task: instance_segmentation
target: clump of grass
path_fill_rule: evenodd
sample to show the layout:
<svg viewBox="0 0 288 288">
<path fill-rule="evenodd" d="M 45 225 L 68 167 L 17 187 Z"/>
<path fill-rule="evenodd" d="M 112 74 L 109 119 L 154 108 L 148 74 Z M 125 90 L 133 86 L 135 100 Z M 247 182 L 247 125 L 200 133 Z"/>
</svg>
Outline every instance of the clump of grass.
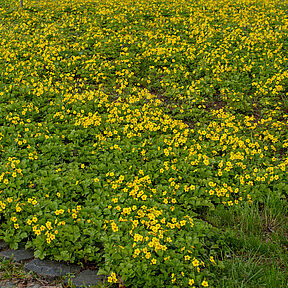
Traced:
<svg viewBox="0 0 288 288">
<path fill-rule="evenodd" d="M 255 288 L 270 287 L 275 288 L 282 287 L 286 287 L 287 283 L 287 273 L 279 269 L 278 263 L 265 258 L 259 254 L 259 249 L 255 250 L 246 251 L 246 254 L 237 255 L 231 250 L 231 259 L 225 261 L 226 269 L 222 271 L 223 275 L 216 287 L 231 288 Z"/>
<path fill-rule="evenodd" d="M 0 279 L 3 280 L 10 280 L 14 278 L 26 279 L 30 277 L 31 273 L 25 273 L 24 268 L 23 270 L 23 265 L 18 263 L 13 262 L 11 257 L 11 259 L 1 259 L 0 262 L 0 275 L 1 275 Z"/>
</svg>

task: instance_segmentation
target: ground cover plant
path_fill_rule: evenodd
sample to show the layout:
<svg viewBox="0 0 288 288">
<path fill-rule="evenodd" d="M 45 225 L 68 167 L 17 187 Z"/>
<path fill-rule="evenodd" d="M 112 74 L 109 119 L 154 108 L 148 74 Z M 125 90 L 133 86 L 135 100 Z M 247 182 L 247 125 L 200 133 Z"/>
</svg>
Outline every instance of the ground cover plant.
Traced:
<svg viewBox="0 0 288 288">
<path fill-rule="evenodd" d="M 0 11 L 0 235 L 13 249 L 21 245 L 34 249 L 36 257 L 83 264 L 98 263 L 99 273 L 109 275 L 108 283 L 136 287 L 287 287 L 287 178 L 288 56 L 288 2 L 271 0 L 193 0 L 139 0 L 24 1 L 24 8 L 20 9 L 18 1 L 1 1 Z"/>
</svg>

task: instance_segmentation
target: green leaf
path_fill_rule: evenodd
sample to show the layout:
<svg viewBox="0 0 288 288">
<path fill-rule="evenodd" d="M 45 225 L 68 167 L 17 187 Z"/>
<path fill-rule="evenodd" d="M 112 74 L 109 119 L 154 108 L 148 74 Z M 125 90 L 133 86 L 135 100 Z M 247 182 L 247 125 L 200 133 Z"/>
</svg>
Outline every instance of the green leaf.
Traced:
<svg viewBox="0 0 288 288">
<path fill-rule="evenodd" d="M 46 252 L 42 251 L 38 249 L 38 251 L 37 249 L 34 253 L 35 258 L 38 258 L 42 260 L 45 258 L 46 254 Z"/>
</svg>

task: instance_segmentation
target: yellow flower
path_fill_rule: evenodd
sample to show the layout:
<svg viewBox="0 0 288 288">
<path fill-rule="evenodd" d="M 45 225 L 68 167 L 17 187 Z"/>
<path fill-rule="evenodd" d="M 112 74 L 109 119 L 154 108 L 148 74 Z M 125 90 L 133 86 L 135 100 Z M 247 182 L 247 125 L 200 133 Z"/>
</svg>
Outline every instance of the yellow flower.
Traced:
<svg viewBox="0 0 288 288">
<path fill-rule="evenodd" d="M 140 248 L 139 250 L 138 248 L 134 251 L 135 255 L 139 255 L 141 251 L 140 252 Z"/>
<path fill-rule="evenodd" d="M 194 283 L 195 282 L 194 279 L 189 279 L 189 284 L 191 287 Z"/>
<path fill-rule="evenodd" d="M 43 231 L 47 228 L 45 226 L 41 225 L 40 227 L 40 231 Z M 31 221 L 31 220 L 30 219 L 30 221 Z M 27 220 L 27 222 L 28 222 L 28 221 Z M 30 224 L 29 223 L 29 225 L 30 225 Z"/>
<path fill-rule="evenodd" d="M 117 283 L 117 280 L 116 275 L 113 271 L 111 274 L 112 275 L 108 277 L 108 282 L 111 283 Z"/>
<path fill-rule="evenodd" d="M 145 258 L 148 259 L 152 258 L 151 257 L 151 253 L 149 252 L 145 254 Z"/>
<path fill-rule="evenodd" d="M 118 230 L 118 228 L 116 224 L 112 225 L 112 228 L 113 232 L 117 232 Z M 113 223 L 112 222 L 112 224 L 113 224 Z"/>
<path fill-rule="evenodd" d="M 51 224 L 50 220 L 49 222 L 48 220 L 46 223 L 46 226 L 49 230 L 52 229 Z"/>
<path fill-rule="evenodd" d="M 208 287 L 208 283 L 205 279 L 201 284 L 203 287 Z"/>
<path fill-rule="evenodd" d="M 192 265 L 195 267 L 199 266 L 199 261 L 198 260 L 194 258 L 193 262 L 192 260 Z"/>
<path fill-rule="evenodd" d="M 184 256 L 185 261 L 191 260 L 190 259 L 191 257 L 189 255 L 185 255 L 187 256 Z"/>
<path fill-rule="evenodd" d="M 210 260 L 213 264 L 217 264 L 216 263 L 213 256 L 210 256 Z"/>
<path fill-rule="evenodd" d="M 108 278 L 108 282 L 111 283 L 113 283 L 113 279 L 110 275 Z"/>
</svg>

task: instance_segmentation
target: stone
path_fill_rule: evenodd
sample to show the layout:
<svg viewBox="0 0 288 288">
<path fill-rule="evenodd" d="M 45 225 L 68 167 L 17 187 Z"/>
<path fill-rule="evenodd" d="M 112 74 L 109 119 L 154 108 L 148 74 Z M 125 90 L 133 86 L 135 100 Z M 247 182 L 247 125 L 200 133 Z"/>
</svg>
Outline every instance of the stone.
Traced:
<svg viewBox="0 0 288 288">
<path fill-rule="evenodd" d="M 1 240 L 0 241 L 0 250 L 2 250 L 8 248 L 8 244 L 5 242 Z"/>
<path fill-rule="evenodd" d="M 46 260 L 35 259 L 25 264 L 24 267 L 25 270 L 31 271 L 44 278 L 50 280 L 56 280 L 54 279 L 67 275 L 65 274 L 74 273 L 79 273 L 80 271 L 80 267 L 73 265 L 68 265 L 57 262 Z"/>
<path fill-rule="evenodd" d="M 23 262 L 34 258 L 34 254 L 33 251 L 24 249 L 20 249 L 16 250 L 12 249 L 8 249 L 0 252 L 0 259 L 10 259 L 13 255 L 13 261 L 16 262 Z"/>
<path fill-rule="evenodd" d="M 13 282 L 9 281 L 3 281 L 5 282 L 0 282 L 0 288 L 17 288 L 17 284 L 16 286 Z"/>
<path fill-rule="evenodd" d="M 27 288 L 40 288 L 42 287 L 38 284 L 32 284 L 31 286 L 27 286 Z"/>
<path fill-rule="evenodd" d="M 103 275 L 97 275 L 98 271 L 96 270 L 85 270 L 81 272 L 71 281 L 77 286 L 75 287 L 82 287 L 92 285 L 96 285 L 103 282 L 105 278 L 105 276 Z"/>
<path fill-rule="evenodd" d="M 70 278 L 72 279 L 70 280 L 77 288 L 88 287 L 91 285 L 96 285 L 102 283 L 105 278 L 105 276 L 101 275 L 97 275 L 98 270 L 85 270 L 81 272 L 74 278 Z M 67 284 L 69 282 L 67 278 L 66 277 L 65 281 Z"/>
</svg>

